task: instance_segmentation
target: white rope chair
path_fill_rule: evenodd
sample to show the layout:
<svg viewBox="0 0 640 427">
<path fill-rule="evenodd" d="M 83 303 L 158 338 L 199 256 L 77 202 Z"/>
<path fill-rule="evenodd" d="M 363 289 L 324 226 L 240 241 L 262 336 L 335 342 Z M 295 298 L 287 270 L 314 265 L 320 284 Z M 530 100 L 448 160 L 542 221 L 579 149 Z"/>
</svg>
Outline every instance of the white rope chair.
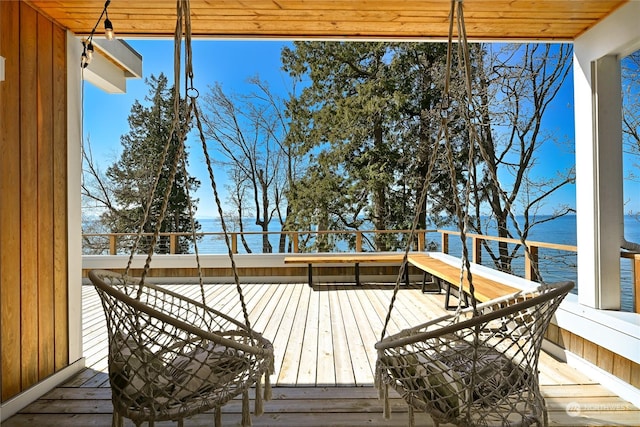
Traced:
<svg viewBox="0 0 640 427">
<path fill-rule="evenodd" d="M 376 367 L 376 384 L 384 401 L 384 415 L 390 416 L 388 389 L 392 386 L 409 405 L 409 425 L 414 423 L 413 413 L 415 409 L 429 413 L 435 423 L 452 423 L 459 426 L 513 426 L 548 425 L 548 418 L 545 403 L 538 384 L 538 361 L 545 332 L 558 306 L 574 285 L 571 281 L 555 284 L 532 284 L 531 288 L 481 304 L 476 302 L 466 239 L 467 215 L 470 198 L 470 180 L 467 180 L 464 207 L 457 194 L 452 194 L 459 222 L 462 247 L 459 289 L 463 289 L 463 278 L 466 274 L 472 306 L 463 310 L 461 297 L 456 312 L 387 337 L 386 332 L 404 271 L 413 233 L 409 238 L 384 325 L 381 339 L 375 346 L 378 352 Z M 466 119 L 470 137 L 468 174 L 473 175 L 476 171 L 474 148 L 479 147 L 483 160 L 488 160 L 488 154 L 479 139 L 470 113 L 473 109 L 469 53 L 464 24 L 462 0 L 451 0 L 450 24 L 444 96 L 448 99 L 451 67 L 453 26 L 456 16 L 458 25 L 458 59 L 465 78 L 467 105 L 461 105 L 462 116 Z M 457 187 L 448 127 L 448 102 L 443 102 L 441 128 L 437 139 L 444 139 L 452 189 Z M 429 182 L 438 157 L 437 147 L 432 153 L 418 206 L 424 206 Z M 527 256 L 531 257 L 527 245 L 512 213 L 509 198 L 499 190 Z M 500 189 L 496 171 L 488 168 L 496 188 Z M 411 229 L 416 230 L 419 216 L 418 208 Z M 537 270 L 534 277 L 542 278 Z"/>
<path fill-rule="evenodd" d="M 429 413 L 436 423 L 451 423 L 463 426 L 515 426 L 548 425 L 544 399 L 539 390 L 538 377 L 538 359 L 545 332 L 557 307 L 573 286 L 572 281 L 553 285 L 541 286 L 529 291 L 523 291 L 479 305 L 461 311 L 400 332 L 377 343 L 376 384 L 382 392 L 382 397 L 388 397 L 388 386 L 394 387 L 411 407 Z M 385 414 L 389 415 L 388 399 L 385 399 Z"/>
<path fill-rule="evenodd" d="M 172 130 L 168 137 L 137 235 L 124 274 L 101 270 L 89 271 L 89 277 L 101 299 L 108 327 L 108 367 L 114 410 L 112 426 L 122 427 L 124 417 L 131 419 L 137 426 L 144 422 L 152 425 L 157 421 L 176 421 L 182 427 L 184 418 L 214 409 L 215 425 L 222 426 L 221 406 L 236 396 L 242 395 L 242 426 L 250 426 L 249 388 L 256 386 L 254 414 L 259 415 L 263 410 L 263 399 L 269 399 L 271 394 L 269 376 L 274 370 L 273 345 L 260 334 L 252 330 L 227 230 L 196 103 L 198 92 L 193 86 L 193 78 L 189 0 L 178 0 L 174 60 L 175 89 Z M 146 281 L 155 247 L 158 241 L 161 227 L 167 211 L 172 185 L 165 186 L 161 207 L 141 277 L 131 277 L 129 272 L 135 254 L 165 165 L 169 166 L 168 182 L 174 185 L 177 171 L 181 167 L 186 177 L 185 145 L 187 124 L 194 117 L 197 125 L 223 230 L 244 320 L 240 322 L 207 306 L 190 194 L 187 184 L 186 190 L 202 302 L 196 301 Z M 185 32 L 186 100 L 181 103 L 179 85 L 182 33 Z M 173 146 L 175 153 L 168 155 Z"/>
<path fill-rule="evenodd" d="M 219 408 L 237 395 L 244 394 L 243 425 L 249 425 L 248 390 L 252 385 L 256 385 L 255 415 L 262 414 L 262 379 L 266 384 L 264 398 L 270 398 L 269 374 L 273 371 L 273 349 L 271 343 L 236 320 L 198 302 L 159 286 L 145 283 L 138 298 L 139 281 L 110 271 L 94 270 L 88 273 L 100 296 L 107 320 L 109 353 L 108 364 L 114 411 L 114 425 L 122 425 L 122 417 L 130 418 L 137 425 L 145 421 L 151 422 L 169 420 L 177 421 L 207 410 L 216 409 L 217 425 L 221 425 Z"/>
</svg>

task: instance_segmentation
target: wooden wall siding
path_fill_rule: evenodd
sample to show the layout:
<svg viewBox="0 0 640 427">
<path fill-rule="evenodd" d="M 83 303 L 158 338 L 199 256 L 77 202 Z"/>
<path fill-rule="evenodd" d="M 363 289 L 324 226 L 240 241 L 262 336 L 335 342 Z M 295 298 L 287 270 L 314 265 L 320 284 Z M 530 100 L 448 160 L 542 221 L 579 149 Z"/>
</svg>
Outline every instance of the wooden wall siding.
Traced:
<svg viewBox="0 0 640 427">
<path fill-rule="evenodd" d="M 626 358 L 614 353 L 587 340 L 577 335 L 563 329 L 551 323 L 546 335 L 547 339 L 566 350 L 571 352 L 637 388 L 640 388 L 640 365 Z"/>
<path fill-rule="evenodd" d="M 0 54 L 6 58 L 6 78 L 0 85 L 0 128 L 2 157 L 0 163 L 0 306 L 1 400 L 6 400 L 68 365 L 67 250 L 67 176 L 66 34 L 64 30 L 23 2 L 2 2 L 0 6 Z"/>
<path fill-rule="evenodd" d="M 5 81 L 0 83 L 0 141 L 1 145 L 0 168 L 0 320 L 1 396 L 3 401 L 21 391 L 20 358 L 19 346 L 20 340 L 20 193 L 17 189 L 20 175 L 20 114 L 19 105 L 20 93 L 19 78 L 20 74 L 19 59 L 19 12 L 20 4 L 16 2 L 0 2 L 0 53 L 5 59 Z"/>
<path fill-rule="evenodd" d="M 53 107 L 53 152 L 53 272 L 54 336 L 55 347 L 54 366 L 55 372 L 69 365 L 69 350 L 68 275 L 67 264 L 68 266 L 67 187 L 68 182 L 67 165 L 67 73 L 66 32 L 53 26 L 53 60 Z"/>
</svg>

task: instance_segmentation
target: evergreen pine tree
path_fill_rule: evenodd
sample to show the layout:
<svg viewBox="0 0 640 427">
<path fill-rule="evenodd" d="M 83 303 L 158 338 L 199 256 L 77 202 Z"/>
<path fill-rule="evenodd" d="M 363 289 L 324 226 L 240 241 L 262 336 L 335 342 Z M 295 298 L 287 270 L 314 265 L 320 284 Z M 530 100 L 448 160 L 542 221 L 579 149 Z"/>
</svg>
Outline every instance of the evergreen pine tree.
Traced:
<svg viewBox="0 0 640 427">
<path fill-rule="evenodd" d="M 162 73 L 157 77 L 152 75 L 146 82 L 149 87 L 149 95 L 144 99 L 150 103 L 146 107 L 136 100 L 128 117 L 130 131 L 121 137 L 122 153 L 118 161 L 108 168 L 106 174 L 113 184 L 114 197 L 118 209 L 105 212 L 102 216 L 102 221 L 112 233 L 135 233 L 139 230 L 158 169 L 162 154 L 171 130 L 174 114 L 173 108 L 174 98 L 173 88 L 169 87 L 166 76 Z M 162 199 L 168 185 L 172 185 L 167 211 L 160 232 L 191 232 L 191 226 L 187 196 L 187 185 L 192 195 L 201 183 L 196 179 L 185 174 L 179 167 L 174 182 L 170 183 L 169 178 L 172 160 L 177 152 L 179 140 L 174 131 L 168 154 L 168 159 L 162 167 L 157 189 L 152 199 L 149 217 L 142 230 L 147 234 L 154 231 L 161 212 Z M 183 253 L 188 250 L 192 239 L 187 236 L 178 240 L 177 253 Z M 157 252 L 169 252 L 169 238 L 165 236 L 159 240 Z M 181 118 L 179 125 L 188 127 Z M 147 251 L 143 244 L 139 250 Z M 196 230 L 201 227 L 196 221 Z M 193 199 L 194 209 L 197 201 Z"/>
</svg>

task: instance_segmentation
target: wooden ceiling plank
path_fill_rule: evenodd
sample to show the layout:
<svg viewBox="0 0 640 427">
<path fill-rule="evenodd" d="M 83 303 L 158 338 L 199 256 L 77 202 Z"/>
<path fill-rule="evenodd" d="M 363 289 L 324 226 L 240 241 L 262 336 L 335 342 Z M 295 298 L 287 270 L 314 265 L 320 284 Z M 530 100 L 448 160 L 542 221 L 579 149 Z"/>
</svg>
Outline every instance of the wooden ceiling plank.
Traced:
<svg viewBox="0 0 640 427">
<path fill-rule="evenodd" d="M 217 0 L 191 0 L 192 24 L 201 36 L 241 36 L 245 30 L 247 37 L 283 35 L 293 38 L 312 35 L 320 37 L 357 37 L 410 38 L 422 35 L 438 38 L 446 37 L 449 28 L 442 22 L 448 22 L 450 0 Z M 473 39 L 565 40 L 574 38 L 629 0 L 466 0 L 464 4 L 468 35 Z M 172 36 L 175 25 L 175 0 L 161 0 L 130 2 L 117 0 L 109 4 L 109 15 L 119 36 Z M 87 35 L 96 23 L 104 5 L 104 0 L 22 0 L 32 5 L 66 28 L 80 35 Z"/>
</svg>

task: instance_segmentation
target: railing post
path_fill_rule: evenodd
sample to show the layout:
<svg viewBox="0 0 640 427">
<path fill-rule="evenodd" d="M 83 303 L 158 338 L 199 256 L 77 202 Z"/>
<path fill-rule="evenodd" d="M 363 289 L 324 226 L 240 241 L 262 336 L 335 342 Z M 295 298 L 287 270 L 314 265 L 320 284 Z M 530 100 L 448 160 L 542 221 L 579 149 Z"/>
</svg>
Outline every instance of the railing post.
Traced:
<svg viewBox="0 0 640 427">
<path fill-rule="evenodd" d="M 290 234 L 292 242 L 292 249 L 293 253 L 298 253 L 299 249 L 298 244 L 299 246 L 299 236 L 298 232 L 296 232 L 291 234 Z"/>
<path fill-rule="evenodd" d="M 117 251 L 117 244 L 116 235 L 114 234 L 110 234 L 109 237 L 109 247 L 110 255 L 116 255 Z"/>
<path fill-rule="evenodd" d="M 472 258 L 473 262 L 477 264 L 481 264 L 482 260 L 482 245 L 483 239 L 475 236 L 473 237 L 472 238 Z"/>
<path fill-rule="evenodd" d="M 426 232 L 427 231 L 422 231 L 418 233 L 418 246 L 417 250 L 420 252 L 424 251 L 425 249 L 425 242 L 426 236 L 425 238 Z"/>
<path fill-rule="evenodd" d="M 450 253 L 449 252 L 449 234 L 443 231 L 441 231 L 441 240 L 442 252 L 446 254 Z"/>
<path fill-rule="evenodd" d="M 175 233 L 171 233 L 170 236 L 170 244 L 169 251 L 170 249 L 170 254 L 176 254 L 177 252 L 177 236 Z"/>
<path fill-rule="evenodd" d="M 636 253 L 638 254 L 634 254 L 632 261 L 632 265 L 634 286 L 634 295 L 635 313 L 640 313 L 640 254 Z"/>
<path fill-rule="evenodd" d="M 632 259 L 633 265 L 634 289 L 635 298 L 634 296 L 635 304 L 635 313 L 640 313 L 640 254 L 635 254 L 633 260 Z"/>
<path fill-rule="evenodd" d="M 529 251 L 524 252 L 530 254 L 525 256 L 525 279 L 538 282 L 540 279 L 535 272 L 537 271 L 538 263 L 538 257 L 539 247 L 531 245 L 533 246 L 529 246 Z"/>
<path fill-rule="evenodd" d="M 356 252 L 362 252 L 362 232 L 360 231 L 356 231 Z"/>
<path fill-rule="evenodd" d="M 238 233 L 231 233 L 231 243 L 232 251 L 235 255 L 236 254 L 238 253 L 237 234 Z"/>
</svg>

